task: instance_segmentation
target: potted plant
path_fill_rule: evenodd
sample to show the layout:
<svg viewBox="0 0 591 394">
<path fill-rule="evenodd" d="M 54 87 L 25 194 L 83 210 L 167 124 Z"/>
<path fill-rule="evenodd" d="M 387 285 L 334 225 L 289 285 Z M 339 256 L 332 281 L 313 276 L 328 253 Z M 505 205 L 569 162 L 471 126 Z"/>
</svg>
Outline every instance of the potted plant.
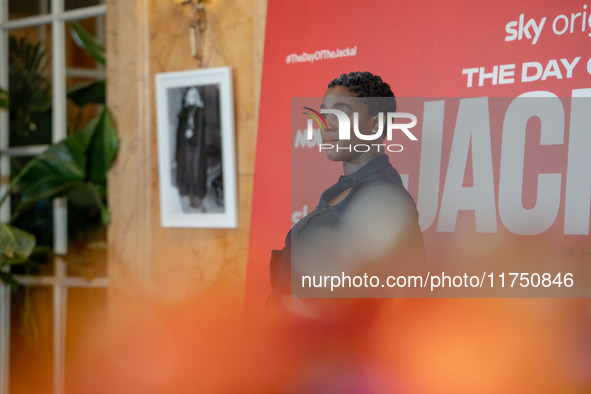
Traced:
<svg viewBox="0 0 591 394">
<path fill-rule="evenodd" d="M 117 153 L 119 142 L 111 116 L 105 105 L 105 80 L 99 80 L 71 86 L 68 90 L 68 99 L 80 111 L 89 104 L 102 104 L 102 109 L 98 115 L 83 125 L 77 125 L 81 118 L 75 116 L 74 121 L 68 124 L 69 134 L 67 138 L 50 146 L 47 150 L 26 162 L 17 163 L 20 167 L 13 175 L 7 191 L 0 197 L 0 207 L 12 195 L 17 195 L 11 219 L 6 223 L 0 223 L 0 279 L 16 287 L 9 265 L 31 263 L 36 253 L 47 255 L 47 250 L 37 245 L 37 237 L 25 229 L 28 217 L 35 217 L 34 207 L 57 197 L 68 197 L 69 209 L 77 212 L 71 216 L 73 224 L 70 235 L 97 224 L 90 220 L 75 220 L 81 217 L 80 212 L 95 212 L 99 225 L 106 226 L 109 222 L 109 212 L 106 205 L 106 181 L 107 173 Z M 43 74 L 45 54 L 39 43 L 32 44 L 23 39 L 10 38 L 11 84 L 9 92 L 0 89 L 0 107 L 10 110 L 11 134 L 25 136 L 31 130 L 44 132 L 51 127 L 51 109 L 50 86 Z M 100 63 L 105 64 L 104 46 L 77 22 L 71 22 L 70 31 L 74 40 Z"/>
</svg>

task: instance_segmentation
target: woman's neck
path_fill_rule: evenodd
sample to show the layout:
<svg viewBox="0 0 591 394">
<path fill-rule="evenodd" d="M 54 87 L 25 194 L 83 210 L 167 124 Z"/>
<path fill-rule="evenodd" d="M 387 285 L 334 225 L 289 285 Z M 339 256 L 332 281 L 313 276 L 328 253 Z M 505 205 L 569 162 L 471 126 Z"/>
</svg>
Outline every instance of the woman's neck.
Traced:
<svg viewBox="0 0 591 394">
<path fill-rule="evenodd" d="M 376 151 L 369 151 L 362 154 L 353 160 L 351 161 L 342 161 L 343 169 L 343 173 L 345 176 L 351 174 L 355 172 L 377 157 L 384 154 L 384 153 Z"/>
</svg>

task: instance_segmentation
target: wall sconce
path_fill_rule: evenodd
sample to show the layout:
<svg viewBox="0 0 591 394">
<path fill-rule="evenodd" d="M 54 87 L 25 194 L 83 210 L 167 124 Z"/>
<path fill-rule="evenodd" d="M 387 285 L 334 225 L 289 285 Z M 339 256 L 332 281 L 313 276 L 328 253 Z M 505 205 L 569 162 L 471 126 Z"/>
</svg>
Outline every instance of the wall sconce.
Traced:
<svg viewBox="0 0 591 394">
<path fill-rule="evenodd" d="M 191 52 L 194 57 L 200 61 L 202 60 L 202 45 L 201 45 L 203 34 L 206 28 L 206 13 L 204 4 L 205 0 L 174 0 L 176 3 L 181 5 L 190 4 L 191 8 L 190 28 L 189 32 L 190 36 Z"/>
</svg>

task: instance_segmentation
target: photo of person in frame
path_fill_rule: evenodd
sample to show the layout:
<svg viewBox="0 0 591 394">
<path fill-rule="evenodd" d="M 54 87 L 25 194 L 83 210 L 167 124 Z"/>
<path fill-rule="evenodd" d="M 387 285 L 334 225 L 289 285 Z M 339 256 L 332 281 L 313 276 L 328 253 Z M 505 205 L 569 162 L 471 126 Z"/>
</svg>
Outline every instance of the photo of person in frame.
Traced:
<svg viewBox="0 0 591 394">
<path fill-rule="evenodd" d="M 219 104 L 219 91 L 217 86 L 213 85 L 205 86 L 191 86 L 169 90 L 169 115 L 171 122 L 171 131 L 174 130 L 174 142 L 171 134 L 171 144 L 174 148 L 171 178 L 173 185 L 177 209 L 185 213 L 198 213 L 223 212 L 224 204 L 221 141 Z"/>
</svg>

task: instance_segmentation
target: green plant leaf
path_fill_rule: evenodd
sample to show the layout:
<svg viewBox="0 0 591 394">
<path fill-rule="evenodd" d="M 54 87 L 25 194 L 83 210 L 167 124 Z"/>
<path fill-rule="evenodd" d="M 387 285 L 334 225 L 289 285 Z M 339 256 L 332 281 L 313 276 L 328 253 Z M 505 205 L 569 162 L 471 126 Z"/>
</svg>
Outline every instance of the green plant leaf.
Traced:
<svg viewBox="0 0 591 394">
<path fill-rule="evenodd" d="M 105 104 L 106 98 L 106 86 L 104 80 L 97 81 L 86 82 L 74 85 L 68 88 L 67 97 L 74 102 L 77 106 L 82 107 L 90 103 Z"/>
<path fill-rule="evenodd" d="M 36 144 L 47 144 L 51 142 L 51 83 L 47 71 L 47 58 L 43 42 L 34 43 L 23 37 L 17 37 L 12 34 L 9 38 L 9 49 L 8 53 L 9 61 L 9 84 L 8 88 L 10 104 L 9 109 L 9 137 L 12 146 Z"/>
<path fill-rule="evenodd" d="M 74 133 L 64 140 L 53 145 L 30 161 L 25 166 L 12 180 L 6 192 L 0 200 L 0 207 L 11 191 L 17 186 L 25 198 L 17 208 L 17 213 L 22 211 L 22 207 L 45 198 L 50 198 L 64 195 L 68 190 L 67 184 L 73 182 L 84 182 L 86 175 L 86 150 L 100 122 L 100 116 L 90 121 L 82 130 Z M 18 215 L 12 215 L 14 219 Z"/>
<path fill-rule="evenodd" d="M 59 175 L 55 176 L 48 176 L 38 180 L 38 181 L 23 190 L 20 204 L 24 206 L 45 199 L 64 195 L 77 183 L 65 181 L 63 177 Z"/>
<path fill-rule="evenodd" d="M 70 29 L 72 37 L 79 47 L 83 48 L 85 50 L 96 60 L 105 66 L 105 48 L 103 44 L 95 37 L 82 26 L 79 22 L 75 21 L 70 21 Z"/>
<path fill-rule="evenodd" d="M 10 272 L 6 272 L 0 271 L 0 281 L 4 282 L 7 285 L 9 285 L 12 291 L 16 291 L 19 285 L 18 283 Z"/>
<path fill-rule="evenodd" d="M 63 179 L 59 177 L 54 177 L 52 178 L 42 179 L 31 187 L 27 187 L 22 193 L 21 198 L 12 215 L 9 221 L 13 222 L 34 203 L 41 201 L 45 199 L 49 199 L 66 195 L 76 184 L 76 182 L 68 182 L 64 183 Z"/>
<path fill-rule="evenodd" d="M 104 224 L 109 222 L 109 213 L 103 202 L 104 190 L 107 172 L 113 161 L 118 149 L 119 141 L 109 112 L 105 107 L 101 114 L 90 122 L 81 130 L 74 133 L 64 140 L 55 144 L 26 164 L 19 174 L 14 177 L 9 186 L 7 191 L 0 201 L 0 206 L 13 189 L 18 186 L 21 196 L 21 200 L 13 215 L 12 221 L 29 206 L 33 203 L 44 199 L 64 196 L 88 182 L 94 185 L 85 186 L 101 212 L 101 218 Z"/>
<path fill-rule="evenodd" d="M 106 182 L 107 173 L 117 153 L 119 146 L 119 139 L 110 114 L 109 110 L 104 108 L 89 146 L 87 155 L 88 159 L 87 175 L 87 180 L 103 186 Z"/>
<path fill-rule="evenodd" d="M 36 242 L 33 235 L 10 225 L 0 222 L 0 250 L 5 256 L 12 257 L 27 258 L 32 252 Z"/>
<path fill-rule="evenodd" d="M 95 206 L 99 208 L 101 216 L 101 221 L 104 226 L 108 225 L 110 221 L 110 214 L 103 200 L 104 190 L 102 190 L 101 186 L 91 183 L 78 183 L 71 188 L 67 196 L 72 203 L 81 206 Z"/>
<path fill-rule="evenodd" d="M 0 89 L 0 108 L 8 108 L 9 106 L 9 96 L 7 91 L 1 88 Z"/>
<path fill-rule="evenodd" d="M 13 266 L 18 265 L 26 265 L 26 268 L 31 268 L 40 267 L 50 260 L 53 256 L 53 252 L 52 248 L 45 246 L 40 246 L 36 245 L 33 249 L 31 253 L 28 257 L 4 257 L 2 263 L 5 265 L 9 265 Z"/>
</svg>

